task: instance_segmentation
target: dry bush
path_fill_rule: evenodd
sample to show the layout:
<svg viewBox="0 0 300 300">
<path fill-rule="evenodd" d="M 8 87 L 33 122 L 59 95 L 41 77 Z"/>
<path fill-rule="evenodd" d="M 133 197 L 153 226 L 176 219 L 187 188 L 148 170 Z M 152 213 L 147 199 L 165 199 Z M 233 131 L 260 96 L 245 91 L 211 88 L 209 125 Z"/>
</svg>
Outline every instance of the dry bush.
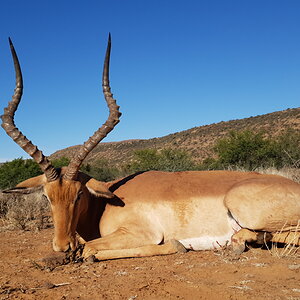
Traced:
<svg viewBox="0 0 300 300">
<path fill-rule="evenodd" d="M 300 260 L 300 247 L 298 246 L 299 242 L 300 230 L 300 221 L 299 219 L 297 226 L 292 230 L 290 230 L 286 233 L 289 237 L 289 242 L 284 244 L 283 244 L 279 242 L 272 242 L 270 247 L 269 248 L 268 243 L 264 242 L 270 254 L 278 258 L 293 258 L 291 259 L 299 258 Z M 285 232 L 284 229 L 285 225 L 279 232 L 275 233 L 275 235 L 278 234 Z"/>
<path fill-rule="evenodd" d="M 279 170 L 275 168 L 258 169 L 256 170 L 260 173 L 267 174 L 280 175 L 284 177 L 288 178 L 298 183 L 300 183 L 300 170 L 299 168 L 295 168 L 285 167 L 281 169 L 279 169 Z"/>
<path fill-rule="evenodd" d="M 0 230 L 11 230 L 15 229 L 30 230 L 39 230 L 51 226 L 51 219 L 49 213 L 49 208 L 48 201 L 43 197 L 41 193 L 36 193 L 27 195 L 13 194 L 8 194 L 0 193 L 0 219 L 1 221 L 0 226 Z"/>
<path fill-rule="evenodd" d="M 300 183 L 300 168 L 296 168 L 286 167 L 280 169 L 274 168 L 268 167 L 270 168 L 258 168 L 254 170 L 257 172 L 263 174 L 279 175 L 285 177 L 294 181 L 298 183 Z M 250 171 L 246 169 L 241 167 L 231 166 L 229 166 L 225 169 L 231 171 L 249 172 Z"/>
<path fill-rule="evenodd" d="M 298 224 L 294 230 L 289 232 L 290 237 L 292 237 L 292 241 L 286 244 L 282 244 L 274 242 L 272 244 L 270 248 L 268 249 L 272 256 L 274 256 L 278 258 L 300 258 L 300 247 L 294 244 L 296 243 L 299 238 L 300 230 L 300 222 L 299 220 Z M 271 174 L 280 175 L 288 178 L 298 183 L 300 183 L 300 169 L 298 168 L 283 168 L 279 170 L 269 168 L 269 169 L 264 170 L 264 173 Z M 283 229 L 282 230 L 277 233 L 282 233 Z M 293 243 L 293 239 L 294 241 L 295 243 Z"/>
</svg>

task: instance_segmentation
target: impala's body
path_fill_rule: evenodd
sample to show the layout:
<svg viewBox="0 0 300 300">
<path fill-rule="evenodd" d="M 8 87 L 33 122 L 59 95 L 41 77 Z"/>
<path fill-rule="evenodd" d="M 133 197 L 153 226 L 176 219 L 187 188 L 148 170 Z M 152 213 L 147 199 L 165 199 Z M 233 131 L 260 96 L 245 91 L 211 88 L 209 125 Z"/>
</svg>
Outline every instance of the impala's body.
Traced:
<svg viewBox="0 0 300 300">
<path fill-rule="evenodd" d="M 15 126 L 13 118 L 22 94 L 22 76 L 16 54 L 11 43 L 17 78 L 17 86 L 13 98 L 2 117 L 4 129 L 16 142 L 40 164 L 44 174 L 27 180 L 8 192 L 32 192 L 38 189 L 43 189 L 44 194 L 50 202 L 54 225 L 53 250 L 58 251 L 67 251 L 70 247 L 73 251 L 77 246 L 76 232 L 81 236 L 80 240 L 85 243 L 83 257 L 94 255 L 99 259 L 104 259 L 174 253 L 179 251 L 212 249 L 231 243 L 235 253 L 239 254 L 245 249 L 245 242 L 268 240 L 300 244 L 298 228 L 300 223 L 300 185 L 283 177 L 272 175 L 263 175 L 253 172 L 208 171 L 180 172 L 172 173 L 153 171 L 136 174 L 108 183 L 98 181 L 79 171 L 80 165 L 89 152 L 108 134 L 118 122 L 120 114 L 110 91 L 108 76 L 110 40 L 104 65 L 103 80 L 103 90 L 110 112 L 107 122 L 85 143 L 66 168 L 57 171 L 47 159 Z"/>
<path fill-rule="evenodd" d="M 245 241 L 257 241 L 257 232 L 271 233 L 264 239 L 269 240 L 275 237 L 274 241 L 300 243 L 298 234 L 291 231 L 299 225 L 300 215 L 300 185 L 288 179 L 274 175 L 264 175 L 254 172 L 206 171 L 177 172 L 173 173 L 154 171 L 149 171 L 106 183 L 100 182 L 82 173 L 78 173 L 78 180 L 74 181 L 64 180 L 63 177 L 53 182 L 48 183 L 43 175 L 22 182 L 14 192 L 43 187 L 44 193 L 50 201 L 55 229 L 53 243 L 54 251 L 64 251 L 76 248 L 76 231 L 86 243 L 84 256 L 87 257 L 93 254 L 100 259 L 173 253 L 181 249 L 179 244 L 166 242 L 178 239 L 185 249 L 198 250 L 207 250 L 217 248 L 232 243 L 235 251 L 239 254 L 244 248 Z"/>
<path fill-rule="evenodd" d="M 275 231 L 285 226 L 298 224 L 300 210 L 300 186 L 294 182 L 275 176 L 268 176 L 255 173 L 247 173 L 220 171 L 208 172 L 179 172 L 171 173 L 151 171 L 136 176 L 122 185 L 114 192 L 116 196 L 124 201 L 125 207 L 108 206 L 105 210 L 100 225 L 101 234 L 105 236 L 112 234 L 121 227 L 130 229 L 128 216 L 134 220 L 137 228 L 143 227 L 143 234 L 135 236 L 138 240 L 142 236 L 151 236 L 151 243 L 159 244 L 172 239 L 180 240 L 187 249 L 202 250 L 212 249 L 231 241 L 231 236 L 242 227 L 260 230 Z M 251 186 L 246 187 L 242 192 L 249 194 L 246 207 L 242 201 L 236 201 L 235 194 L 239 194 L 238 186 L 251 182 Z M 255 212 L 248 218 L 250 208 L 248 202 L 260 207 L 259 212 L 265 215 L 269 213 L 270 218 L 254 219 Z M 283 209 L 288 211 L 293 210 L 295 215 L 290 215 L 289 224 L 277 217 L 283 214 Z M 275 214 L 274 201 L 279 196 L 285 196 L 281 201 L 281 205 Z M 256 195 L 269 188 L 267 197 L 261 198 Z M 284 190 L 279 187 L 282 183 L 286 184 Z M 272 193 L 273 188 L 277 188 L 276 194 Z M 294 198 L 293 194 L 299 196 Z M 235 215 L 234 219 L 231 214 Z"/>
</svg>

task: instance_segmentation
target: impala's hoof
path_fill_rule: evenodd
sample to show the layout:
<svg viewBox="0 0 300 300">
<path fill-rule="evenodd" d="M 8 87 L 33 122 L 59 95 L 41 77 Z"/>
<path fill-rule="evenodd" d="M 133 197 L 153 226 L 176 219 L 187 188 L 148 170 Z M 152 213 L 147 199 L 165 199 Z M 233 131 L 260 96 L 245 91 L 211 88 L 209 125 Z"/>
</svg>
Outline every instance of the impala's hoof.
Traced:
<svg viewBox="0 0 300 300">
<path fill-rule="evenodd" d="M 90 264 L 96 262 L 97 260 L 95 256 L 96 255 L 92 255 L 88 257 L 85 259 L 86 264 L 87 263 Z"/>
<path fill-rule="evenodd" d="M 85 243 L 84 248 L 82 254 L 82 256 L 86 261 L 89 257 L 94 256 L 97 252 L 98 251 L 90 247 L 86 244 Z"/>
<path fill-rule="evenodd" d="M 186 253 L 187 251 L 187 249 L 177 240 L 174 239 L 170 240 L 170 241 L 173 246 L 177 251 L 177 253 Z"/>
<path fill-rule="evenodd" d="M 230 256 L 232 260 L 238 260 L 243 252 L 245 251 L 245 245 L 244 243 L 242 244 L 238 244 L 232 245 L 232 250 L 231 248 Z"/>
</svg>

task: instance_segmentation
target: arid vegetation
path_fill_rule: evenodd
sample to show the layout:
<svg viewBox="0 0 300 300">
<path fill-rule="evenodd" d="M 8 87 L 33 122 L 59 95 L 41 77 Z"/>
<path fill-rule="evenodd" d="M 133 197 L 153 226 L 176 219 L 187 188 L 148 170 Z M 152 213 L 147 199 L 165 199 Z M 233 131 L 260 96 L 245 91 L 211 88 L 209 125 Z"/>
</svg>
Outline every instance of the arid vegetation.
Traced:
<svg viewBox="0 0 300 300">
<path fill-rule="evenodd" d="M 135 150 L 151 149 L 155 149 L 159 151 L 163 149 L 173 149 L 186 151 L 194 162 L 200 163 L 205 159 L 211 158 L 214 154 L 213 148 L 219 140 L 227 136 L 231 131 L 240 132 L 248 130 L 254 133 L 263 132 L 264 136 L 274 139 L 283 133 L 290 129 L 300 133 L 300 108 L 296 108 L 243 119 L 217 123 L 193 128 L 183 131 L 167 135 L 167 136 L 145 140 L 132 140 L 109 143 L 101 143 L 90 153 L 84 162 L 94 166 L 98 160 L 109 161 L 110 166 L 121 166 L 132 162 Z M 51 155 L 50 159 L 55 159 L 63 157 L 71 158 L 78 148 L 78 146 L 75 146 L 60 150 Z"/>
<path fill-rule="evenodd" d="M 82 171 L 99 180 L 106 181 L 113 180 L 140 171 L 154 170 L 173 171 L 219 169 L 255 170 L 260 172 L 279 173 L 296 181 L 300 182 L 300 133 L 299 129 L 300 123 L 300 108 L 247 119 L 220 123 L 192 129 L 157 139 L 138 141 L 129 141 L 122 143 L 99 144 L 93 156 L 96 160 L 90 160 L 81 167 Z M 17 228 L 23 230 L 44 228 L 49 226 L 51 219 L 47 200 L 43 198 L 41 193 L 37 193 L 33 196 L 25 195 L 0 194 L 0 217 L 2 230 Z M 37 163 L 30 159 L 19 158 L 0 165 L 0 191 L 13 187 L 19 182 L 42 173 Z M 68 165 L 70 158 L 66 156 L 61 156 L 56 153 L 52 158 L 52 165 L 57 168 Z M 119 152 L 118 157 L 123 157 L 118 161 L 113 160 L 113 164 L 106 155 L 100 159 L 95 153 L 101 152 L 105 147 L 107 152 L 111 150 Z M 204 147 L 198 152 L 192 147 L 198 147 L 197 140 L 210 147 Z M 203 151 L 210 155 L 204 159 L 197 156 Z M 274 126 L 274 130 L 266 131 L 268 123 Z M 290 125 L 288 126 L 279 126 L 278 123 Z M 64 150 L 60 154 L 67 154 Z M 124 162 L 126 157 L 131 157 Z"/>
<path fill-rule="evenodd" d="M 134 151 L 131 162 L 120 166 L 111 166 L 107 160 L 99 160 L 94 164 L 87 163 L 81 167 L 82 171 L 99 180 L 106 181 L 113 180 L 137 172 L 151 170 L 173 171 L 221 169 L 255 170 L 260 172 L 279 173 L 296 181 L 300 182 L 300 133 L 294 130 L 289 130 L 273 138 L 266 136 L 263 132 L 255 133 L 247 130 L 242 132 L 232 131 L 225 137 L 220 139 L 213 147 L 213 156 L 205 160 L 201 163 L 197 163 L 187 151 L 175 149 L 144 149 Z M 5 194 L 0 193 L 0 216 L 2 224 L 2 229 L 14 228 L 25 229 L 40 229 L 49 226 L 50 218 L 48 214 L 48 203 L 39 192 L 33 196 Z M 24 160 L 20 158 L 0 165 L 0 186 L 1 190 L 13 187 L 19 182 L 42 173 L 36 163 L 32 160 Z M 51 162 L 56 167 L 68 166 L 69 158 L 62 157 Z"/>
<path fill-rule="evenodd" d="M 30 195 L 22 195 L 4 194 L 0 194 L 0 231 L 11 230 L 15 229 L 28 230 L 40 230 L 52 226 L 52 223 L 50 215 L 48 202 L 45 197 L 42 196 L 42 193 L 37 193 Z"/>
<path fill-rule="evenodd" d="M 140 171 L 154 170 L 171 171 L 198 170 L 229 169 L 233 169 L 237 168 L 251 171 L 263 168 L 273 168 L 277 169 L 288 168 L 300 169 L 300 131 L 290 129 L 273 138 L 267 136 L 262 132 L 257 133 L 247 130 L 239 132 L 237 131 L 232 131 L 226 136 L 217 141 L 212 148 L 212 156 L 199 163 L 188 151 L 171 148 L 165 148 L 160 150 L 153 148 L 137 150 L 133 151 L 131 162 L 121 165 L 113 165 L 108 161 L 104 159 L 91 163 L 84 164 L 80 170 L 99 180 L 108 181 Z M 9 162 L 5 163 L 0 166 L 0 189 L 7 189 L 28 178 L 39 175 L 42 173 L 38 165 L 32 159 L 24 160 L 20 158 Z M 52 161 L 54 167 L 68 166 L 69 158 L 65 157 L 61 157 Z"/>
<path fill-rule="evenodd" d="M 41 299 L 151 299 L 155 298 L 166 299 L 257 299 L 258 295 L 262 299 L 299 299 L 299 248 L 292 245 L 268 244 L 263 246 L 264 250 L 251 248 L 237 261 L 230 261 L 226 247 L 210 251 L 190 252 L 185 254 L 118 260 L 94 264 L 82 263 L 64 265 L 64 260 L 53 259 L 53 252 L 51 244 L 52 233 L 52 223 L 47 199 L 39 192 L 29 195 L 0 194 L 0 221 L 2 266 L 1 267 L 0 298 Z M 186 144 L 183 140 L 178 144 L 163 144 L 159 147 L 143 142 L 133 141 L 114 145 L 122 157 L 126 148 L 129 159 L 122 158 L 116 163 L 112 164 L 107 156 L 89 161 L 81 167 L 81 170 L 100 180 L 107 181 L 143 170 L 157 170 L 174 171 L 212 169 L 224 169 L 255 170 L 261 172 L 279 174 L 300 182 L 300 137 L 299 130 L 295 129 L 282 130 L 273 136 L 265 132 L 247 129 L 226 131 L 210 145 L 209 155 L 203 160 L 194 158 L 198 153 L 188 150 L 198 145 L 196 141 L 187 148 L 177 146 Z M 0 189 L 10 188 L 26 178 L 41 174 L 39 167 L 31 160 L 17 159 L 0 166 Z M 53 156 L 52 164 L 56 167 L 68 165 L 70 159 L 66 156 Z M 142 145 L 146 147 L 125 148 L 131 143 Z M 189 138 L 189 134 L 184 133 L 182 137 Z M 203 135 L 202 141 L 207 141 Z"/>
</svg>

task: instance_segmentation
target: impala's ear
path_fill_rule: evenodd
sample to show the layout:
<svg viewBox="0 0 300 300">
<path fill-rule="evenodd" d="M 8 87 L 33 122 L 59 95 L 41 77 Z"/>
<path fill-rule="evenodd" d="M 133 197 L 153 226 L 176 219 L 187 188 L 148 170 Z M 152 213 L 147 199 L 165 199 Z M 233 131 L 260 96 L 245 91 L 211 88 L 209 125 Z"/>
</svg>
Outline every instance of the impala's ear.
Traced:
<svg viewBox="0 0 300 300">
<path fill-rule="evenodd" d="M 108 185 L 104 182 L 99 181 L 93 178 L 91 178 L 86 184 L 86 186 L 91 193 L 99 197 L 103 197 L 109 199 L 115 198 L 115 195 L 109 190 Z"/>
<path fill-rule="evenodd" d="M 2 193 L 8 193 L 25 194 L 29 194 L 37 192 L 42 190 L 43 188 L 42 184 L 41 186 L 27 188 L 25 187 L 16 187 L 11 189 L 3 190 Z"/>
<path fill-rule="evenodd" d="M 20 183 L 14 188 L 8 189 L 1 192 L 5 193 L 9 193 L 28 194 L 33 193 L 39 191 L 43 189 L 43 186 L 47 181 L 45 174 L 30 178 Z"/>
</svg>

